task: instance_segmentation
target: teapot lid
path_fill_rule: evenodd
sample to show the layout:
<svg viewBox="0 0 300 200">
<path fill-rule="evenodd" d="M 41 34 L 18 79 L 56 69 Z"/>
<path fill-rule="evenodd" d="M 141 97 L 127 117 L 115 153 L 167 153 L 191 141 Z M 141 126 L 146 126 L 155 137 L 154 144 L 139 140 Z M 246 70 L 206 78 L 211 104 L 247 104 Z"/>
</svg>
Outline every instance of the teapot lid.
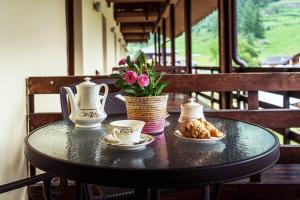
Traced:
<svg viewBox="0 0 300 200">
<path fill-rule="evenodd" d="M 90 82 L 91 78 L 89 77 L 84 78 L 85 81 L 79 84 L 79 86 L 87 87 L 92 86 L 97 86 L 97 84 L 91 81 Z"/>
<path fill-rule="evenodd" d="M 197 107 L 202 106 L 202 105 L 196 102 L 195 103 L 195 98 L 191 98 L 187 100 L 190 102 L 183 104 L 183 106 L 192 107 Z"/>
</svg>

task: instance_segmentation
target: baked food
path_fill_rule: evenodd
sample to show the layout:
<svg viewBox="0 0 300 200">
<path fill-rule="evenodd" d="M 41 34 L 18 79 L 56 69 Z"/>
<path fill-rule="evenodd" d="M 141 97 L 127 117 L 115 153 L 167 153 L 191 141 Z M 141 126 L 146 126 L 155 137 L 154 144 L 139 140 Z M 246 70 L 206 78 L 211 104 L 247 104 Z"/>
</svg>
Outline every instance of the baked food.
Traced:
<svg viewBox="0 0 300 200">
<path fill-rule="evenodd" d="M 224 134 L 217 129 L 210 123 L 206 121 L 207 120 L 200 118 L 202 119 L 196 120 L 198 119 L 184 120 L 179 130 L 182 134 L 184 136 L 190 138 L 204 139 L 208 139 L 212 137 L 222 137 L 223 135 Z"/>
<path fill-rule="evenodd" d="M 223 133 L 217 129 L 210 123 L 204 119 L 201 118 L 200 120 L 203 124 L 204 122 L 205 127 L 210 133 L 211 137 L 222 137 L 223 135 Z"/>
<path fill-rule="evenodd" d="M 206 128 L 204 124 L 200 121 L 196 119 L 192 119 L 194 120 L 186 120 L 181 124 L 180 131 L 185 137 L 192 138 L 202 139 L 206 139 L 210 138 L 210 133 Z"/>
</svg>

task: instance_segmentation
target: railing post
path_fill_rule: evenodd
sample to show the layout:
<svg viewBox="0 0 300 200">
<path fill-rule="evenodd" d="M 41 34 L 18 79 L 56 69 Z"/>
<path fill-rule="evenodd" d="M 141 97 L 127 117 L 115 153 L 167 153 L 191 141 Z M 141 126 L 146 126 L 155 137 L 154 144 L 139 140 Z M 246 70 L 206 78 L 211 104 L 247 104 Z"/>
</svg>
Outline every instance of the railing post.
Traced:
<svg viewBox="0 0 300 200">
<path fill-rule="evenodd" d="M 214 93 L 212 90 L 211 95 L 211 107 L 213 110 L 214 102 Z M 215 70 L 211 69 L 211 74 L 213 74 L 213 71 Z"/>
<path fill-rule="evenodd" d="M 192 73 L 192 60 L 191 53 L 192 55 L 191 40 L 191 20 L 192 22 L 191 17 L 192 16 L 191 9 L 191 0 L 184 0 L 184 12 L 185 30 L 185 39 L 186 57 L 186 65 L 188 73 Z"/>
<path fill-rule="evenodd" d="M 284 92 L 283 99 L 283 107 L 287 109 L 289 109 L 290 105 L 290 92 Z M 290 130 L 289 128 L 285 128 L 283 131 L 284 136 L 284 140 L 283 143 L 286 144 L 290 144 Z"/>
<path fill-rule="evenodd" d="M 161 31 L 160 33 L 160 27 L 158 27 L 158 63 L 159 67 L 161 64 L 161 54 L 160 39 L 160 35 Z"/>
<path fill-rule="evenodd" d="M 156 63 L 157 61 L 157 34 L 158 33 L 154 32 L 154 51 L 155 59 L 154 57 Z"/>
<path fill-rule="evenodd" d="M 171 4 L 170 7 L 170 37 L 171 53 L 171 66 L 175 67 L 176 66 L 175 61 L 175 9 L 174 4 Z"/>
<path fill-rule="evenodd" d="M 163 58 L 163 65 L 164 67 L 168 66 L 166 64 L 166 20 L 164 17 L 162 20 L 162 26 L 163 42 L 162 50 Z"/>
</svg>

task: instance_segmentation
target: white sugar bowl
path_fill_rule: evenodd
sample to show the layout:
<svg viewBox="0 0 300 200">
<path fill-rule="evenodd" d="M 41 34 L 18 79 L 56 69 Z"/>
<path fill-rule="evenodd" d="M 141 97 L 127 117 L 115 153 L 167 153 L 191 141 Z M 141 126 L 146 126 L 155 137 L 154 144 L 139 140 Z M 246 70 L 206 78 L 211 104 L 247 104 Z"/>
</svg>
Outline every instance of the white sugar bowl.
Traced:
<svg viewBox="0 0 300 200">
<path fill-rule="evenodd" d="M 181 113 L 178 122 L 181 123 L 186 119 L 196 119 L 205 118 L 204 116 L 203 109 L 203 105 L 200 104 L 196 102 L 194 98 L 190 98 L 188 103 L 182 104 L 181 105 Z"/>
</svg>

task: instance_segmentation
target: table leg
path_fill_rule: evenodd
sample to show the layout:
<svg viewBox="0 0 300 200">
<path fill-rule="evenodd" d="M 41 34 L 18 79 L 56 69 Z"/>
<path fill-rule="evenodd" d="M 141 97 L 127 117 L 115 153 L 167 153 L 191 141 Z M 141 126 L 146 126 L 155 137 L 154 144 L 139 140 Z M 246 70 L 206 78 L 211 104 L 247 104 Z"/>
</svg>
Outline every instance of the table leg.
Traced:
<svg viewBox="0 0 300 200">
<path fill-rule="evenodd" d="M 90 192 L 88 186 L 89 188 L 88 184 L 80 183 L 81 182 L 76 182 L 76 200 L 91 200 L 92 198 L 92 194 Z"/>
<path fill-rule="evenodd" d="M 135 200 L 148 200 L 148 189 L 146 188 L 135 188 Z"/>
<path fill-rule="evenodd" d="M 81 200 L 82 198 L 82 193 L 81 186 L 80 182 L 76 182 L 76 187 L 75 185 L 76 189 L 76 195 L 75 193 L 76 196 L 76 200 Z"/>
<path fill-rule="evenodd" d="M 203 186 L 201 189 L 201 200 L 210 200 L 210 189 L 209 185 L 205 185 L 207 186 Z"/>
<path fill-rule="evenodd" d="M 211 193 L 210 200 L 218 200 L 219 198 L 221 184 L 213 184 L 215 185 L 211 185 Z"/>
<path fill-rule="evenodd" d="M 160 190 L 158 189 L 150 189 L 150 200 L 160 200 Z"/>
<path fill-rule="evenodd" d="M 51 187 L 51 177 L 50 179 L 44 180 L 43 185 L 43 195 L 46 200 L 52 200 Z"/>
</svg>

